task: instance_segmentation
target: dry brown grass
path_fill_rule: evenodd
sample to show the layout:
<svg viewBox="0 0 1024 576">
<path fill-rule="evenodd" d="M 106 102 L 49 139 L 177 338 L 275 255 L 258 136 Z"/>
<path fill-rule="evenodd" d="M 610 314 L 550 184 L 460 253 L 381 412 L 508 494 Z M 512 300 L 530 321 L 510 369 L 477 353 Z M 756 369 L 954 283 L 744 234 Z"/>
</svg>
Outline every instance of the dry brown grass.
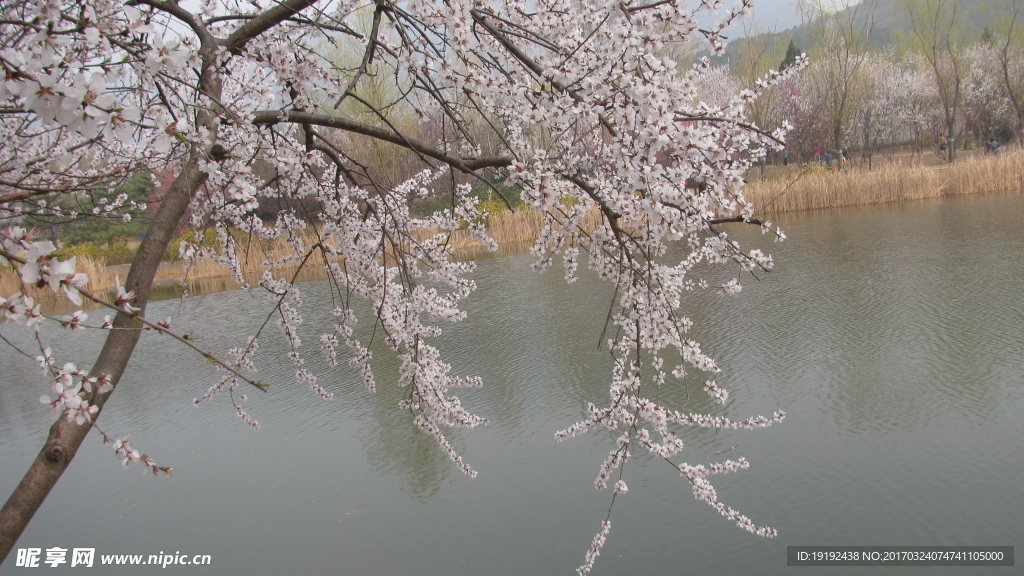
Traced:
<svg viewBox="0 0 1024 576">
<path fill-rule="evenodd" d="M 750 182 L 745 189 L 746 198 L 754 203 L 760 213 L 773 213 L 809 210 L 822 210 L 840 207 L 926 199 L 958 195 L 1014 192 L 1024 190 L 1024 150 L 1007 150 L 1000 155 L 968 158 L 950 165 L 935 167 L 909 166 L 897 163 L 884 166 L 872 171 L 823 172 L 759 182 Z"/>
<path fill-rule="evenodd" d="M 161 263 L 154 279 L 154 287 L 183 285 L 193 292 L 240 288 L 228 270 L 209 259 L 202 258 L 190 264 L 180 261 Z M 490 216 L 489 232 L 504 250 L 521 250 L 535 240 L 543 222 L 543 214 L 527 209 L 521 208 L 513 211 L 504 211 Z M 264 262 L 281 260 L 291 254 L 291 247 L 284 241 L 255 241 L 242 241 L 238 248 L 239 256 L 246 284 L 256 284 L 263 273 Z M 108 295 L 114 292 L 119 281 L 123 282 L 131 265 L 105 266 L 105 262 L 79 257 L 76 269 L 89 277 L 87 289 L 97 295 Z M 290 265 L 272 270 L 275 276 L 301 281 L 319 279 L 327 276 L 322 260 L 311 260 L 296 276 L 297 265 Z M 44 309 L 51 312 L 64 312 L 71 310 L 71 305 L 62 294 L 53 294 L 48 287 L 40 288 L 29 286 L 26 293 L 42 304 Z M 456 255 L 469 256 L 484 250 L 466 229 L 453 233 L 451 245 Z M 6 297 L 23 290 L 16 273 L 9 268 L 0 272 L 0 295 Z M 593 209 L 584 219 L 584 227 L 591 231 L 599 222 L 599 214 Z M 313 245 L 316 240 L 311 233 L 305 240 L 306 245 Z"/>
<path fill-rule="evenodd" d="M 544 217 L 542 213 L 525 207 L 521 207 L 514 210 L 500 212 L 489 217 L 488 232 L 503 250 L 528 248 L 536 240 L 543 225 Z M 453 234 L 452 245 L 456 253 L 463 256 L 470 256 L 481 251 L 482 247 L 471 235 L 468 230 L 459 230 Z M 586 214 L 581 223 L 585 231 L 593 231 L 600 223 L 600 213 L 595 209 L 591 209 Z"/>
</svg>

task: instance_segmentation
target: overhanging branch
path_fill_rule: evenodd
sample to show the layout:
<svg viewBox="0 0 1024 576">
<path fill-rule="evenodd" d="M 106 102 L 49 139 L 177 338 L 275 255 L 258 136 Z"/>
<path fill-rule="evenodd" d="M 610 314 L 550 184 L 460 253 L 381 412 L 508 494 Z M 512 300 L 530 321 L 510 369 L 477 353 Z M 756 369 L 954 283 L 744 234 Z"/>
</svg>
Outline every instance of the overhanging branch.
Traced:
<svg viewBox="0 0 1024 576">
<path fill-rule="evenodd" d="M 499 167 L 506 167 L 512 164 L 513 158 L 506 156 L 497 156 L 477 158 L 465 158 L 453 156 L 417 140 L 409 138 L 395 132 L 346 118 L 315 113 L 296 111 L 264 111 L 255 113 L 253 121 L 255 125 L 273 125 L 279 123 L 307 124 L 333 128 L 366 136 L 391 143 L 414 151 L 426 156 L 440 161 L 467 174 L 484 168 Z"/>
</svg>

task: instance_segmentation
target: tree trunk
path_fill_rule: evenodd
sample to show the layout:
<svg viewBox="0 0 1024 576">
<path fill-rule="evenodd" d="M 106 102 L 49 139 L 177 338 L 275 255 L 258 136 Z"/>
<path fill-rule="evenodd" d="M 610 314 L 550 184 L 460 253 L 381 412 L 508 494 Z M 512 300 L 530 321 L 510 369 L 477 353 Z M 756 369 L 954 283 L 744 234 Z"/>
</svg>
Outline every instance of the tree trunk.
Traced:
<svg viewBox="0 0 1024 576">
<path fill-rule="evenodd" d="M 5 559 L 31 519 L 69 464 L 92 427 L 90 422 L 80 426 L 61 417 L 51 427 L 47 441 L 19 484 L 0 511 L 0 564 Z M 175 179 L 160 205 L 134 258 L 125 283 L 125 289 L 136 293 L 135 305 L 144 313 L 155 273 L 194 192 L 207 176 L 197 169 L 200 153 L 194 150 L 187 164 Z M 118 313 L 101 352 L 90 373 L 94 377 L 109 375 L 111 383 L 116 386 L 133 352 L 142 330 L 136 320 L 123 313 Z M 101 410 L 113 390 L 103 394 L 96 394 L 89 402 Z"/>
<path fill-rule="evenodd" d="M 92 426 L 91 422 L 80 425 L 60 417 L 51 427 L 47 441 L 19 484 L 0 511 L 0 565 L 4 561 L 36 512 L 74 457 Z M 184 215 L 193 195 L 208 175 L 198 169 L 199 161 L 205 157 L 217 157 L 207 149 L 201 149 L 193 143 L 187 160 L 162 200 L 133 259 L 124 288 L 135 293 L 134 305 L 140 309 L 138 314 L 144 315 L 157 269 L 178 224 Z M 108 375 L 113 388 L 105 394 L 96 393 L 88 400 L 99 409 L 93 417 L 98 418 L 106 401 L 116 388 L 141 334 L 140 324 L 126 313 L 118 313 L 96 362 L 89 373 L 94 377 Z M 201 48 L 203 63 L 200 87 L 215 100 L 221 96 L 221 83 L 215 64 L 216 45 L 210 44 Z M 200 110 L 197 115 L 197 125 L 206 128 L 211 149 L 215 146 L 219 123 L 216 117 L 208 111 Z"/>
</svg>

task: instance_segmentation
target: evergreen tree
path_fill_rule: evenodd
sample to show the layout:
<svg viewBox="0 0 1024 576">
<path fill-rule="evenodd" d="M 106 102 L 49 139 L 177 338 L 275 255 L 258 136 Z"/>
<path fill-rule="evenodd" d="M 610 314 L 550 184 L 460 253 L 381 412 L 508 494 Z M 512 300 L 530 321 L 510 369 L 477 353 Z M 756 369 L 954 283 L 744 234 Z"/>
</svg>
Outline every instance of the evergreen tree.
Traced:
<svg viewBox="0 0 1024 576">
<path fill-rule="evenodd" d="M 779 70 L 782 71 L 795 64 L 797 58 L 801 53 L 791 38 L 784 57 L 780 65 Z"/>
</svg>

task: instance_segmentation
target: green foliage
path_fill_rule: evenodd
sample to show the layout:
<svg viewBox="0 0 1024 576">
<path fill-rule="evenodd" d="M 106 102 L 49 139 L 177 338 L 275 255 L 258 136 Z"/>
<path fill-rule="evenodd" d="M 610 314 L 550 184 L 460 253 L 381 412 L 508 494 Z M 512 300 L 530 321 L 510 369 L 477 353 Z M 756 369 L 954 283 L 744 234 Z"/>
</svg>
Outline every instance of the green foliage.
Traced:
<svg viewBox="0 0 1024 576">
<path fill-rule="evenodd" d="M 795 64 L 797 57 L 799 57 L 801 53 L 792 39 L 790 39 L 785 55 L 780 65 L 779 70 L 782 71 Z"/>
<path fill-rule="evenodd" d="M 1001 145 L 1006 145 L 1015 139 L 1015 134 L 1011 126 L 1004 124 L 995 131 L 995 137 L 1000 144 Z"/>
<path fill-rule="evenodd" d="M 481 200 L 478 204 L 478 208 L 487 216 L 497 214 L 508 211 L 508 206 L 498 198 L 489 195 L 488 197 Z"/>
<path fill-rule="evenodd" d="M 92 214 L 94 208 L 102 207 L 121 194 L 126 194 L 129 200 L 141 205 L 141 209 L 126 209 L 104 217 L 89 217 L 66 222 L 60 222 L 39 218 L 28 219 L 27 223 L 32 226 L 48 228 L 52 225 L 56 226 L 59 242 L 74 245 L 85 243 L 101 244 L 143 234 L 148 226 L 145 215 L 145 208 L 154 185 L 148 172 L 140 172 L 133 175 L 112 190 L 99 190 L 79 198 L 65 198 L 58 204 L 64 209 L 84 214 Z M 124 214 L 130 214 L 131 220 L 126 222 L 123 218 Z"/>
<path fill-rule="evenodd" d="M 480 199 L 477 205 L 482 214 L 483 223 L 486 225 L 490 224 L 490 216 L 502 213 L 509 210 L 509 206 L 506 201 L 514 207 L 523 204 L 520 197 L 521 189 L 518 187 L 509 186 L 503 183 L 499 183 L 494 186 L 500 191 L 500 196 L 488 187 L 479 187 L 474 189 L 472 195 Z"/>
<path fill-rule="evenodd" d="M 986 25 L 983 29 L 981 35 L 981 43 L 988 45 L 992 45 L 996 42 L 993 34 L 990 28 Z"/>
<path fill-rule="evenodd" d="M 492 188 L 485 186 L 479 186 L 473 189 L 470 194 L 479 199 L 478 206 L 485 214 L 484 218 L 486 223 L 487 216 L 500 213 L 509 210 L 505 200 L 514 208 L 522 204 L 520 195 L 522 190 L 517 186 L 511 186 L 498 181 L 495 186 L 500 193 L 500 197 Z M 413 215 L 424 216 L 443 210 L 451 208 L 451 196 L 436 196 L 416 203 L 410 207 L 410 211 Z"/>
<path fill-rule="evenodd" d="M 129 246 L 125 237 L 119 237 L 105 244 L 100 244 L 92 242 L 85 242 L 72 245 L 65 245 L 52 253 L 60 260 L 65 260 L 73 257 L 88 258 L 106 265 L 114 265 L 130 263 L 134 257 L 135 249 Z"/>
<path fill-rule="evenodd" d="M 510 203 L 514 207 L 522 204 L 521 195 L 521 188 L 517 186 L 512 186 L 498 181 L 495 186 L 502 197 Z M 473 193 L 479 198 L 484 198 L 485 196 L 489 198 L 493 196 L 494 200 L 499 203 L 507 209 L 503 200 L 494 193 L 490 188 L 481 186 L 474 189 Z"/>
<path fill-rule="evenodd" d="M 183 232 L 170 241 L 167 248 L 164 259 L 168 261 L 176 261 L 180 259 L 179 254 L 179 247 L 184 240 L 203 248 L 215 250 L 218 246 L 216 230 L 209 228 L 204 230 L 189 229 Z"/>
<path fill-rule="evenodd" d="M 134 257 L 137 246 L 130 246 L 127 237 L 114 237 L 106 243 L 92 242 L 82 242 L 74 244 L 67 244 L 56 250 L 54 254 L 58 259 L 63 260 L 73 257 L 88 258 L 107 266 L 130 263 Z M 179 261 L 178 249 L 182 241 L 188 241 L 204 248 L 215 249 L 219 246 L 216 235 L 216 231 L 212 229 L 200 230 L 193 230 L 189 229 L 180 234 L 171 241 L 167 248 L 164 259 L 168 261 Z M 232 231 L 232 235 L 236 235 L 236 231 Z"/>
<path fill-rule="evenodd" d="M 133 218 L 129 223 L 117 218 L 89 218 L 81 221 L 68 224 L 58 227 L 58 233 L 63 243 L 74 245 L 84 243 L 100 243 L 123 240 L 129 237 L 139 236 L 145 232 L 149 224 L 141 219 Z"/>
</svg>

